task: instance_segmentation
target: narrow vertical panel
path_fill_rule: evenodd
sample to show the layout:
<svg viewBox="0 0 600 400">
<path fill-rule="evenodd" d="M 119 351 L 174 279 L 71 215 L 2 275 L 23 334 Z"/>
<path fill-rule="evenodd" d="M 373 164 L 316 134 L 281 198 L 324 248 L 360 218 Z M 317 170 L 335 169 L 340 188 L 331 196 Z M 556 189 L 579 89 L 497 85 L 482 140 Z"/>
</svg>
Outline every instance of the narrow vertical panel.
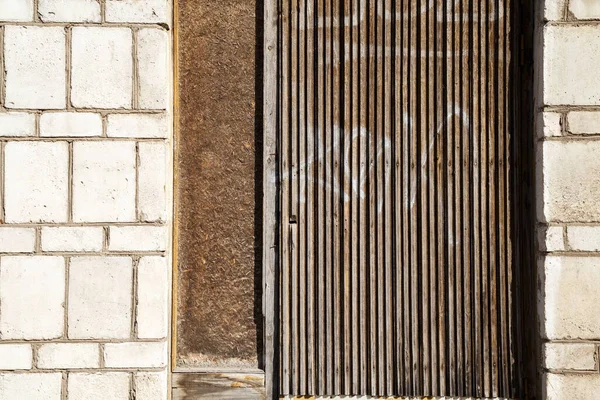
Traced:
<svg viewBox="0 0 600 400">
<path fill-rule="evenodd" d="M 351 124 L 349 152 L 351 171 L 351 186 L 349 196 L 351 204 L 351 229 L 349 241 L 351 250 L 351 310 L 350 314 L 351 322 L 351 350 L 348 356 L 351 360 L 351 393 L 361 393 L 360 379 L 361 369 L 360 344 L 361 340 L 360 329 L 360 305 L 360 266 L 359 259 L 361 255 L 359 235 L 360 229 L 359 205 L 360 201 L 360 162 L 359 158 L 360 114 L 360 104 L 359 77 L 360 61 L 359 24 L 361 12 L 358 0 L 352 0 L 350 7 L 350 36 L 351 50 L 350 54 L 351 64 Z"/>
<path fill-rule="evenodd" d="M 316 287 L 317 281 L 316 277 L 317 241 L 316 218 L 317 203 L 315 186 L 317 181 L 316 163 L 317 155 L 316 103 L 315 88 L 316 79 L 315 74 L 315 51 L 316 45 L 315 41 L 316 35 L 314 8 L 316 0 L 305 0 L 306 58 L 306 164 L 305 168 L 306 200 L 306 241 L 307 253 L 306 288 L 305 301 L 307 324 L 306 328 L 307 378 L 306 387 L 307 393 L 314 393 L 316 389 L 316 326 L 315 316 L 316 302 Z"/>
<path fill-rule="evenodd" d="M 290 44 L 291 32 L 291 10 L 288 1 L 282 1 L 280 36 L 279 40 L 282 48 L 280 52 L 280 72 L 281 76 L 280 85 L 280 130 L 279 135 L 280 147 L 281 206 L 281 223 L 280 258 L 281 262 L 280 273 L 280 323 L 281 341 L 280 394 L 292 394 L 291 383 L 292 342 L 291 335 L 291 290 L 291 256 L 289 244 L 289 231 L 286 224 L 290 221 L 291 204 L 290 200 L 291 188 L 291 152 L 290 148 L 291 130 L 291 115 L 293 109 L 289 103 L 292 82 L 291 77 L 291 48 Z"/>
<path fill-rule="evenodd" d="M 351 204 L 352 199 L 351 190 L 352 169 L 351 164 L 352 120 L 351 110 L 352 106 L 352 64 L 351 60 L 353 44 L 351 40 L 351 1 L 344 1 L 340 9 L 341 35 L 342 67 L 340 72 L 343 83 L 341 98 L 343 102 L 343 128 L 340 145 L 341 153 L 341 164 L 342 170 L 340 171 L 343 187 L 340 200 L 343 205 L 342 212 L 342 257 L 341 261 L 342 275 L 341 283 L 342 293 L 342 305 L 343 319 L 342 332 L 343 342 L 341 371 L 342 377 L 341 393 L 351 393 L 351 343 L 352 339 L 351 306 L 351 270 L 353 266 L 351 258 Z"/>
<path fill-rule="evenodd" d="M 367 179 L 369 167 L 368 162 L 368 135 L 367 131 L 369 110 L 368 103 L 368 79 L 369 69 L 368 56 L 369 52 L 368 43 L 368 30 L 369 0 L 359 0 L 359 62 L 360 66 L 359 73 L 360 79 L 359 93 L 360 110 L 359 121 L 359 174 L 360 178 L 358 183 L 359 223 L 359 250 L 360 310 L 359 314 L 360 322 L 360 372 L 361 376 L 360 383 L 361 393 L 369 393 L 369 374 L 370 350 L 369 346 L 370 334 L 368 317 L 369 313 L 369 257 L 368 250 L 369 246 L 368 225 L 368 205 L 367 192 L 368 186 Z"/>
</svg>

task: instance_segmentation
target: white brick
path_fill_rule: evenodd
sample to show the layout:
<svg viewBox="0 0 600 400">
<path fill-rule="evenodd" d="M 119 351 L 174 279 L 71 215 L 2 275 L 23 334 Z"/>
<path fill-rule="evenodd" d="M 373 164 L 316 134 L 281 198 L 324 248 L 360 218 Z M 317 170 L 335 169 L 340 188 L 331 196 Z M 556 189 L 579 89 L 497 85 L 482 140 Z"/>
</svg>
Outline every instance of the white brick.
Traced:
<svg viewBox="0 0 600 400">
<path fill-rule="evenodd" d="M 166 337 L 168 329 L 168 295 L 169 271 L 167 267 L 166 258 L 162 257 L 141 257 L 138 265 L 137 316 L 138 337 L 146 339 L 151 338 L 162 338 Z"/>
<path fill-rule="evenodd" d="M 543 124 L 540 133 L 539 137 L 543 137 L 562 136 L 562 118 L 561 114 L 557 113 L 549 112 L 542 112 L 541 115 Z"/>
<path fill-rule="evenodd" d="M 134 142 L 108 142 L 75 142 L 73 146 L 73 221 L 80 222 L 132 221 L 136 219 L 135 210 L 136 175 L 135 170 L 136 159 Z"/>
<path fill-rule="evenodd" d="M 600 374 L 546 374 L 544 379 L 545 383 L 545 400 L 598 400 L 598 388 L 600 388 Z"/>
<path fill-rule="evenodd" d="M 17 112 L 7 112 L 5 113 L 0 113 L 0 136 L 16 137 L 33 136 L 35 135 L 35 115 L 33 114 Z"/>
<path fill-rule="evenodd" d="M 146 138 L 166 138 L 168 135 L 168 120 L 165 114 L 113 114 L 108 116 L 107 123 L 107 137 Z"/>
<path fill-rule="evenodd" d="M 0 338 L 5 339 L 52 339 L 62 336 L 64 323 L 65 275 L 65 263 L 63 257 L 31 256 L 6 256 L 0 258 Z"/>
<path fill-rule="evenodd" d="M 43 251 L 72 251 L 76 252 L 89 251 L 102 251 L 104 236 L 104 231 L 103 227 L 42 227 L 41 236 L 41 247 Z"/>
<path fill-rule="evenodd" d="M 88 339 L 92 338 L 115 339 L 129 338 L 131 329 L 132 261 L 130 257 L 72 257 L 69 272 L 68 334 L 70 339 Z"/>
<path fill-rule="evenodd" d="M 564 16 L 564 12 L 566 7 L 566 0 L 544 0 L 544 18 L 549 21 L 562 20 Z"/>
<path fill-rule="evenodd" d="M 146 109 L 167 109 L 169 70 L 169 54 L 168 43 L 169 37 L 166 31 L 159 29 L 141 29 L 138 33 L 138 46 L 137 53 L 139 73 L 139 107 Z"/>
<path fill-rule="evenodd" d="M 570 112 L 568 115 L 568 124 L 569 132 L 576 134 L 600 134 L 600 112 Z"/>
<path fill-rule="evenodd" d="M 5 103 L 7 108 L 55 109 L 64 107 L 66 94 L 65 49 L 65 32 L 63 27 L 28 27 L 6 26 L 4 37 L 6 82 Z"/>
<path fill-rule="evenodd" d="M 72 136 L 77 137 L 98 136 L 102 136 L 102 119 L 100 114 L 75 112 L 53 112 L 42 114 L 40 118 L 40 135 L 44 137 L 68 137 Z"/>
<path fill-rule="evenodd" d="M 103 372 L 101 373 L 70 373 L 68 377 L 68 396 L 69 400 L 129 400 L 130 377 L 128 373 L 124 372 Z"/>
<path fill-rule="evenodd" d="M 38 353 L 37 367 L 43 369 L 98 368 L 100 365 L 100 360 L 99 345 L 94 343 L 48 343 L 40 346 Z"/>
<path fill-rule="evenodd" d="M 100 5 L 98 0 L 39 0 L 38 13 L 41 21 L 46 22 L 100 22 L 101 18 L 100 11 Z"/>
<path fill-rule="evenodd" d="M 570 249 L 578 251 L 600 251 L 600 227 L 596 226 L 567 226 L 567 241 Z"/>
<path fill-rule="evenodd" d="M 22 374 L 6 373 L 0 375 L 0 399 L 15 400 L 61 400 L 62 382 L 62 373 L 32 373 Z"/>
<path fill-rule="evenodd" d="M 170 19 L 170 4 L 168 0 L 149 0 L 142 2 L 138 0 L 106 0 L 106 20 L 109 22 L 123 22 L 146 23 L 169 23 Z"/>
<path fill-rule="evenodd" d="M 33 11 L 33 0 L 0 0 L 0 22 L 11 21 L 32 21 L 34 12 Z"/>
<path fill-rule="evenodd" d="M 0 344 L 0 370 L 27 370 L 32 368 L 32 348 L 30 344 Z"/>
<path fill-rule="evenodd" d="M 538 228 L 539 250 L 542 251 L 546 251 L 550 252 L 555 251 L 565 251 L 564 236 L 563 227 L 557 226 L 547 226 L 549 227 Z"/>
<path fill-rule="evenodd" d="M 167 234 L 168 231 L 166 226 L 110 226 L 109 251 L 162 251 L 166 250 Z"/>
<path fill-rule="evenodd" d="M 539 215 L 540 221 L 589 222 L 600 221 L 600 174 L 594 172 L 600 170 L 600 142 L 579 140 L 571 142 L 547 141 L 543 144 L 543 158 L 542 165 L 537 166 L 542 170 L 543 193 L 537 193 L 544 202 L 543 215 Z M 541 207 L 537 210 L 542 211 Z"/>
<path fill-rule="evenodd" d="M 573 15 L 576 19 L 600 19 L 600 2 L 597 0 L 570 0 L 569 5 L 569 10 Z"/>
<path fill-rule="evenodd" d="M 139 218 L 143 221 L 166 221 L 166 197 L 167 155 L 167 147 L 165 143 L 140 142 L 139 147 L 138 188 L 138 202 Z"/>
<path fill-rule="evenodd" d="M 28 228 L 8 227 L 4 226 L 0 228 L 0 252 L 6 253 L 7 252 L 33 252 L 35 248 L 35 228 Z"/>
<path fill-rule="evenodd" d="M 167 391 L 168 385 L 166 372 L 141 372 L 135 374 L 135 379 L 136 400 L 163 400 L 167 398 Z"/>
<path fill-rule="evenodd" d="M 132 94 L 132 34 L 129 28 L 83 27 L 73 27 L 72 32 L 72 92 L 71 97 L 72 103 L 75 107 L 120 108 L 131 108 Z"/>
<path fill-rule="evenodd" d="M 8 142 L 5 147 L 5 206 L 6 222 L 13 223 L 44 222 L 67 222 L 68 206 L 68 171 L 69 165 L 68 144 L 64 142 Z"/>
<path fill-rule="evenodd" d="M 561 370 L 596 370 L 596 364 L 597 352 L 596 345 L 591 343 L 545 343 L 543 349 L 543 357 L 544 367 L 548 369 Z"/>
<path fill-rule="evenodd" d="M 545 259 L 543 276 L 544 282 L 540 299 L 543 299 L 543 337 L 551 340 L 566 339 L 597 339 L 600 335 L 600 315 L 597 311 L 597 307 L 600 302 L 600 275 L 599 270 L 600 258 L 590 257 L 553 257 L 549 256 Z"/>
<path fill-rule="evenodd" d="M 106 367 L 111 368 L 148 368 L 163 367 L 166 365 L 167 353 L 167 342 L 131 342 L 129 343 L 106 343 L 104 346 L 104 358 Z"/>
<path fill-rule="evenodd" d="M 544 104 L 549 105 L 593 105 L 600 104 L 600 75 L 596 74 L 596 69 L 589 66 L 600 65 L 600 26 L 562 26 L 545 26 L 545 32 L 544 61 L 543 65 L 544 77 Z"/>
</svg>

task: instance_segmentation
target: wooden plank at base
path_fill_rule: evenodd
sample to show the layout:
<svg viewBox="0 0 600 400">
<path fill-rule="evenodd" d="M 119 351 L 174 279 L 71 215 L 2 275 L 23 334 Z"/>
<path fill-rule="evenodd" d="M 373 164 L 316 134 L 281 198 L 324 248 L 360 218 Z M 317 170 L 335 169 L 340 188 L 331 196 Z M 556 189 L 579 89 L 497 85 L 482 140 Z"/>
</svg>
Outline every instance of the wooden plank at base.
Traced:
<svg viewBox="0 0 600 400">
<path fill-rule="evenodd" d="M 264 374 L 228 373 L 173 373 L 172 378 L 172 400 L 222 399 L 251 400 L 265 400 L 264 378 Z"/>
</svg>

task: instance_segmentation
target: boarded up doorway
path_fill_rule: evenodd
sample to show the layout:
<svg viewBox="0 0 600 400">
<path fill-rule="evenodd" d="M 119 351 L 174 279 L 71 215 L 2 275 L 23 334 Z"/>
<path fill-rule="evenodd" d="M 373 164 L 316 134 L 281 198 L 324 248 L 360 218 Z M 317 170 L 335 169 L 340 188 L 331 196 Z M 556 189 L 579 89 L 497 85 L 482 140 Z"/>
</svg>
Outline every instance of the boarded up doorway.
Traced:
<svg viewBox="0 0 600 400">
<path fill-rule="evenodd" d="M 277 189 L 266 186 L 266 195 L 272 195 L 274 225 L 265 225 L 278 251 L 264 254 L 274 264 L 266 289 L 275 318 L 266 328 L 274 343 L 267 343 L 267 365 L 273 365 L 273 394 L 294 396 L 337 395 L 534 398 L 526 379 L 536 358 L 525 352 L 535 331 L 531 300 L 532 240 L 531 164 L 532 130 L 520 121 L 531 121 L 531 90 L 527 50 L 531 5 L 517 0 L 279 0 L 267 5 L 266 41 L 267 57 L 266 92 L 265 159 L 275 153 L 277 162 L 271 171 Z"/>
</svg>

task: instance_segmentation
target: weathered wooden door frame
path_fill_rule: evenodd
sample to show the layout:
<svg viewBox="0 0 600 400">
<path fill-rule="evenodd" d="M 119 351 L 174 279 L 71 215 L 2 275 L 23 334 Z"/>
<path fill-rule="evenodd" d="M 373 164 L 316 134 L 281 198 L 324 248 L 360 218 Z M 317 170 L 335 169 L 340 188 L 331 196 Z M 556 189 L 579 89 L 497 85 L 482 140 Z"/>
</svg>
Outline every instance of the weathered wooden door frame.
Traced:
<svg viewBox="0 0 600 400">
<path fill-rule="evenodd" d="M 513 64 L 510 69 L 513 77 L 513 91 L 511 98 L 512 123 L 522 143 L 516 166 L 523 189 L 519 200 L 524 206 L 516 210 L 515 219 L 524 225 L 518 244 L 522 251 L 520 261 L 523 267 L 519 269 L 520 291 L 516 298 L 520 312 L 520 320 L 530 323 L 529 329 L 523 329 L 521 362 L 524 399 L 536 399 L 540 391 L 539 367 L 540 363 L 539 347 L 539 331 L 536 319 L 536 292 L 535 243 L 534 239 L 535 225 L 534 136 L 533 122 L 534 110 L 534 84 L 533 80 L 534 62 L 533 54 L 535 23 L 540 7 L 536 7 L 536 0 L 514 0 L 510 12 L 515 13 L 518 7 L 518 23 L 513 32 Z M 278 36 L 279 0 L 264 0 L 263 71 L 263 99 L 264 103 L 263 124 L 263 306 L 264 326 L 264 364 L 266 399 L 279 398 L 276 375 L 278 368 L 277 342 L 278 332 L 277 284 L 278 248 L 278 143 L 277 139 L 278 125 Z"/>
</svg>

